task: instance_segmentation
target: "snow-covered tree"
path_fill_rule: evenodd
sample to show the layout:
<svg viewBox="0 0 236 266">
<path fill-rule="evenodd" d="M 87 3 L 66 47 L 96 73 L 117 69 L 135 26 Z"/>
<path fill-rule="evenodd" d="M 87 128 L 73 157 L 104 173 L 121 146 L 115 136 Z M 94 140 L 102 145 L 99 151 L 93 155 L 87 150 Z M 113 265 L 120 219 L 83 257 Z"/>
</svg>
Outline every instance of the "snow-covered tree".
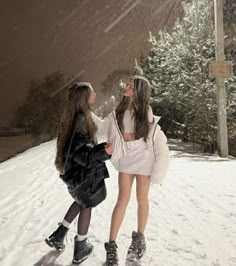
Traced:
<svg viewBox="0 0 236 266">
<path fill-rule="evenodd" d="M 173 134 L 182 135 L 183 139 L 190 139 L 197 142 L 203 142 L 209 151 L 214 151 L 217 137 L 217 116 L 216 93 L 216 87 L 214 79 L 209 78 L 208 69 L 208 65 L 210 61 L 215 60 L 215 41 L 213 21 L 213 5 L 212 1 L 206 0 L 193 0 L 187 3 L 183 2 L 184 15 L 182 19 L 177 21 L 171 34 L 164 31 L 160 32 L 157 40 L 151 33 L 149 39 L 151 46 L 150 54 L 147 57 L 140 60 L 140 64 L 135 64 L 138 71 L 149 79 L 152 85 L 152 92 L 154 107 L 164 117 L 163 121 L 165 121 L 164 128 L 168 133 Z M 232 112 L 232 107 L 229 102 L 232 101 L 232 97 L 228 97 L 228 111 Z"/>
</svg>

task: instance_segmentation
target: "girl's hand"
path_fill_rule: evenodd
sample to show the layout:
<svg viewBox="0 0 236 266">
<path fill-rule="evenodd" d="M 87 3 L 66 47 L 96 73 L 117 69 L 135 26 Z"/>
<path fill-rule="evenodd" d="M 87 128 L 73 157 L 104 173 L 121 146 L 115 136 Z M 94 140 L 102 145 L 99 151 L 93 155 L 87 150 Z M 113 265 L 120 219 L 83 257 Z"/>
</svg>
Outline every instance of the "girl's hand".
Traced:
<svg viewBox="0 0 236 266">
<path fill-rule="evenodd" d="M 110 144 L 106 144 L 105 146 L 105 150 L 107 154 L 111 155 L 112 153 L 112 145 Z"/>
</svg>

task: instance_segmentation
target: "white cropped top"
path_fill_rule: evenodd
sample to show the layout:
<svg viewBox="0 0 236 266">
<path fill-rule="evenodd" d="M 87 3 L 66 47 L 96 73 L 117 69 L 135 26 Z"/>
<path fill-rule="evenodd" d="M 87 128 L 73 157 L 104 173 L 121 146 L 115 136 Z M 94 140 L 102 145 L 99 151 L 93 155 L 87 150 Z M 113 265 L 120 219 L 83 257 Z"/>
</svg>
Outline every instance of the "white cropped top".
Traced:
<svg viewBox="0 0 236 266">
<path fill-rule="evenodd" d="M 124 114 L 123 120 L 124 132 L 125 133 L 134 133 L 134 118 L 133 111 L 127 110 L 126 110 Z M 148 120 L 151 124 L 153 121 L 153 114 L 152 109 L 149 105 L 148 116 Z"/>
<path fill-rule="evenodd" d="M 124 114 L 123 121 L 124 132 L 127 133 L 134 133 L 134 119 L 133 112 L 129 110 L 126 110 Z"/>
</svg>

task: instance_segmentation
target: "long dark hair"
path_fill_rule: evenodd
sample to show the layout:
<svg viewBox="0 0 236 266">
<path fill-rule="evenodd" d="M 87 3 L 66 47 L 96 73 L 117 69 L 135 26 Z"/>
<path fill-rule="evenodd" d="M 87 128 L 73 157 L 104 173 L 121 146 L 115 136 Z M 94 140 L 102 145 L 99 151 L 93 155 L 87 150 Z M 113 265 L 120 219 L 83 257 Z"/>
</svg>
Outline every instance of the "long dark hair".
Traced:
<svg viewBox="0 0 236 266">
<path fill-rule="evenodd" d="M 57 149 L 55 161 L 55 166 L 59 172 L 63 173 L 65 160 L 63 154 L 64 148 L 69 139 L 72 135 L 74 125 L 76 116 L 79 111 L 84 114 L 87 123 L 88 129 L 88 133 L 91 139 L 94 139 L 95 133 L 95 126 L 92 119 L 90 111 L 89 99 L 91 88 L 89 83 L 81 82 L 80 83 L 76 83 L 71 86 L 68 90 L 65 101 L 64 108 L 59 128 L 57 140 Z"/>
<path fill-rule="evenodd" d="M 143 137 L 146 142 L 150 127 L 150 123 L 148 120 L 149 101 L 150 95 L 150 91 L 151 87 L 149 81 L 145 78 L 141 76 L 133 76 L 129 79 L 134 82 L 134 97 L 132 102 L 130 108 L 133 112 L 134 117 L 135 121 L 135 128 L 134 132 L 135 136 L 135 140 Z M 122 133 L 124 131 L 123 120 L 125 110 L 127 110 L 129 106 L 131 99 L 130 97 L 124 96 L 123 97 L 116 109 L 116 114 L 118 125 Z"/>
</svg>

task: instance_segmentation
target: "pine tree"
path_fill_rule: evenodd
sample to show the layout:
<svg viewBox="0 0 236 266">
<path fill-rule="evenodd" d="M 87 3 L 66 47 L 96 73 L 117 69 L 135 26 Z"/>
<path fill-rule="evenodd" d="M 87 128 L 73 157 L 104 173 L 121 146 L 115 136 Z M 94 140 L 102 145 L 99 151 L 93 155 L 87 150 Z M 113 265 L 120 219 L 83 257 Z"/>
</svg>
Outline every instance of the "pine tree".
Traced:
<svg viewBox="0 0 236 266">
<path fill-rule="evenodd" d="M 215 149 L 217 134 L 217 120 L 216 89 L 214 79 L 209 79 L 208 69 L 208 65 L 211 60 L 215 60 L 215 42 L 213 22 L 213 3 L 208 0 L 193 0 L 189 3 L 183 2 L 184 16 L 182 20 L 177 21 L 172 33 L 168 33 L 165 31 L 159 32 L 158 41 L 151 33 L 149 39 L 151 45 L 151 49 L 149 55 L 141 60 L 139 65 L 135 64 L 138 71 L 149 79 L 152 85 L 152 94 L 157 111 L 165 117 L 165 131 L 171 134 L 176 134 L 184 139 L 190 139 L 197 142 L 202 142 L 206 144 L 207 150 L 212 151 Z M 232 104 L 229 103 L 232 97 L 228 97 L 228 112 L 232 111 Z"/>
</svg>

